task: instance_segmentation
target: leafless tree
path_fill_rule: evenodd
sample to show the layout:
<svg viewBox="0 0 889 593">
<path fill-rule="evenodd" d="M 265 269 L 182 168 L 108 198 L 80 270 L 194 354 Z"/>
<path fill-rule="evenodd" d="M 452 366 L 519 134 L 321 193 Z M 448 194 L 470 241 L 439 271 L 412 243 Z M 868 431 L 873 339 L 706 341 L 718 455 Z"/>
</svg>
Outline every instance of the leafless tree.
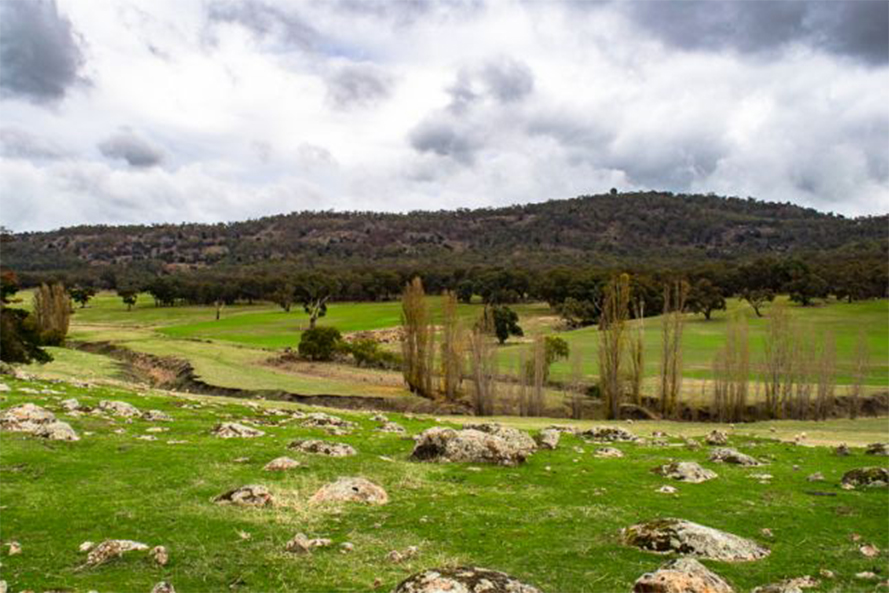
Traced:
<svg viewBox="0 0 889 593">
<path fill-rule="evenodd" d="M 33 313 L 35 320 L 36 326 L 44 342 L 51 345 L 58 345 L 63 343 L 69 329 L 70 319 L 73 310 L 69 296 L 62 283 L 56 283 L 49 285 L 44 283 L 39 286 L 34 295 L 33 304 L 34 308 Z"/>
<path fill-rule="evenodd" d="M 817 360 L 817 386 L 816 419 L 825 420 L 833 415 L 835 404 L 836 362 L 836 350 L 834 333 L 828 330 L 824 335 Z"/>
<path fill-rule="evenodd" d="M 471 364 L 471 374 L 473 385 L 473 406 L 475 414 L 479 416 L 488 416 L 493 413 L 497 392 L 497 367 L 496 350 L 489 336 L 485 334 L 481 327 L 476 326 L 469 335 L 469 348 Z"/>
<path fill-rule="evenodd" d="M 682 338 L 684 322 L 684 310 L 686 297 L 688 292 L 688 284 L 683 281 L 678 281 L 670 285 L 665 286 L 664 295 L 664 305 L 662 323 L 662 341 L 660 375 L 660 393 L 662 413 L 665 417 L 672 417 L 676 413 L 681 389 L 682 375 Z"/>
<path fill-rule="evenodd" d="M 402 298 L 402 319 L 403 335 L 402 339 L 403 371 L 405 381 L 411 391 L 421 396 L 429 398 L 433 396 L 432 374 L 434 350 L 434 331 L 421 280 L 416 276 L 405 288 Z"/>
<path fill-rule="evenodd" d="M 458 398 L 463 376 L 463 368 L 465 352 L 465 333 L 457 313 L 457 298 L 455 292 L 447 291 L 443 296 L 440 358 L 441 370 L 441 390 L 447 400 L 454 401 Z"/>
<path fill-rule="evenodd" d="M 635 320 L 632 325 L 632 328 L 629 334 L 629 353 L 630 357 L 629 380 L 629 390 L 634 404 L 641 407 L 642 401 L 642 385 L 644 377 L 644 302 L 640 299 L 634 302 L 634 312 Z"/>
<path fill-rule="evenodd" d="M 853 380 L 849 388 L 850 410 L 850 418 L 855 419 L 860 412 L 860 401 L 863 394 L 863 387 L 868 369 L 869 363 L 869 352 L 865 333 L 863 329 L 860 329 L 857 337 L 853 360 L 852 377 Z"/>
<path fill-rule="evenodd" d="M 572 419 L 581 419 L 583 415 L 583 404 L 584 398 L 583 394 L 582 373 L 582 354 L 577 346 L 574 346 L 570 353 L 570 406 Z"/>
<path fill-rule="evenodd" d="M 622 372 L 624 353 L 626 348 L 627 334 L 626 328 L 629 311 L 630 284 L 628 274 L 624 274 L 611 280 L 605 289 L 598 333 L 599 385 L 608 417 L 614 419 L 619 418 L 622 399 Z"/>
</svg>

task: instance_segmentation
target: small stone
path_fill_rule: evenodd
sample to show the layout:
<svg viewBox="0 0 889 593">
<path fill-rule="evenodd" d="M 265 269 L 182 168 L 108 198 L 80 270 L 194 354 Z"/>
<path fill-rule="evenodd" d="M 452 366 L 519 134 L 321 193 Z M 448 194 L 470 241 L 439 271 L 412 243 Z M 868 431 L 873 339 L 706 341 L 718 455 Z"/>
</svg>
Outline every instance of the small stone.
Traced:
<svg viewBox="0 0 889 593">
<path fill-rule="evenodd" d="M 6 544 L 8 548 L 8 555 L 11 556 L 21 554 L 22 550 L 20 543 L 17 541 L 11 541 Z"/>
<path fill-rule="evenodd" d="M 382 505 L 388 503 L 388 495 L 384 489 L 364 478 L 356 477 L 342 477 L 337 480 L 322 487 L 310 499 L 310 503 L 335 502 L 358 502 L 376 505 Z"/>
<path fill-rule="evenodd" d="M 386 557 L 387 560 L 394 563 L 399 563 L 412 558 L 416 556 L 419 552 L 418 548 L 415 546 L 410 546 L 403 551 L 394 550 L 389 552 Z"/>
<path fill-rule="evenodd" d="M 616 448 L 612 447 L 600 447 L 595 450 L 595 456 L 599 458 L 620 458 L 624 457 L 624 453 L 620 450 Z"/>
<path fill-rule="evenodd" d="M 558 446 L 560 440 L 561 432 L 555 429 L 545 428 L 539 432 L 535 439 L 539 448 L 542 449 L 555 450 Z"/>
<path fill-rule="evenodd" d="M 884 456 L 889 456 L 889 443 L 873 443 L 868 445 L 866 449 L 865 454 L 869 455 Z"/>
<path fill-rule="evenodd" d="M 821 569 L 819 570 L 819 574 L 822 578 L 829 579 L 833 579 L 836 577 L 835 576 L 834 572 L 828 569 Z"/>
<path fill-rule="evenodd" d="M 299 439 L 291 442 L 287 447 L 301 452 L 327 456 L 332 457 L 343 457 L 356 455 L 357 451 L 348 444 L 312 439 Z"/>
<path fill-rule="evenodd" d="M 859 547 L 860 553 L 866 557 L 873 558 L 879 555 L 880 551 L 876 546 L 870 544 L 866 544 Z"/>
<path fill-rule="evenodd" d="M 733 593 L 731 586 L 718 575 L 714 573 L 693 558 L 681 558 L 669 562 L 660 567 L 656 572 L 644 574 L 634 583 L 633 593 Z"/>
<path fill-rule="evenodd" d="M 657 467 L 652 470 L 654 472 L 665 477 L 689 483 L 700 483 L 717 478 L 717 474 L 710 470 L 702 467 L 698 464 L 694 462 L 674 462 L 669 464 Z"/>
<path fill-rule="evenodd" d="M 835 452 L 836 456 L 849 456 L 851 453 L 849 447 L 844 443 L 843 443 L 836 447 Z"/>
<path fill-rule="evenodd" d="M 140 416 L 141 413 L 138 408 L 126 402 L 103 400 L 98 403 L 98 409 L 119 416 L 127 418 L 132 418 Z"/>
<path fill-rule="evenodd" d="M 78 548 L 80 552 L 87 552 L 95 546 L 94 542 L 90 541 L 84 541 L 84 542 L 80 544 L 79 548 Z"/>
<path fill-rule="evenodd" d="M 120 557 L 125 553 L 133 551 L 146 551 L 150 548 L 145 544 L 129 540 L 105 540 L 96 546 L 89 552 L 86 563 L 87 566 L 94 567 L 105 563 L 112 559 Z"/>
<path fill-rule="evenodd" d="M 266 433 L 262 431 L 239 423 L 231 422 L 217 424 L 213 429 L 211 433 L 218 437 L 226 439 L 231 438 L 254 438 L 262 436 Z"/>
<path fill-rule="evenodd" d="M 719 430 L 713 430 L 706 436 L 705 441 L 708 445 L 721 446 L 725 446 L 728 442 L 728 437 L 726 432 Z"/>
<path fill-rule="evenodd" d="M 873 572 L 869 571 L 864 571 L 855 574 L 855 577 L 860 580 L 875 580 L 879 577 Z"/>
<path fill-rule="evenodd" d="M 285 551 L 300 554 L 310 553 L 315 548 L 331 546 L 331 539 L 321 538 L 309 539 L 305 534 L 299 533 L 285 544 Z"/>
<path fill-rule="evenodd" d="M 821 583 L 817 580 L 807 575 L 806 576 L 789 579 L 754 588 L 752 593 L 802 593 L 802 589 L 818 587 Z"/>
<path fill-rule="evenodd" d="M 821 472 L 817 472 L 808 476 L 807 479 L 808 482 L 821 482 L 826 480 Z"/>
<path fill-rule="evenodd" d="M 770 528 L 762 528 L 760 532 L 765 537 L 771 538 L 773 537 L 773 533 Z"/>
<path fill-rule="evenodd" d="M 162 566 L 166 566 L 169 560 L 169 555 L 167 549 L 163 546 L 156 546 L 150 550 L 149 554 L 153 559 L 157 565 Z"/>
<path fill-rule="evenodd" d="M 153 588 L 151 593 L 175 593 L 175 590 L 172 584 L 166 581 L 161 581 L 156 584 Z"/>
<path fill-rule="evenodd" d="M 725 463 L 746 466 L 757 466 L 763 464 L 756 459 L 731 448 L 713 448 L 710 453 L 709 460 L 718 463 Z"/>
<path fill-rule="evenodd" d="M 264 487 L 259 485 L 247 485 L 236 489 L 229 491 L 214 498 L 214 502 L 221 504 L 230 504 L 252 506 L 269 506 L 274 504 L 274 499 L 270 492 Z"/>
<path fill-rule="evenodd" d="M 353 551 L 354 551 L 354 546 L 355 545 L 350 542 L 344 542 L 340 544 L 340 552 L 343 553 L 349 553 Z"/>
<path fill-rule="evenodd" d="M 285 456 L 276 458 L 266 464 L 263 468 L 266 471 L 284 471 L 296 468 L 300 466 L 300 462 Z"/>
<path fill-rule="evenodd" d="M 667 494 L 675 494 L 679 491 L 674 487 L 669 485 L 665 485 L 660 487 L 657 491 L 658 493 Z"/>
<path fill-rule="evenodd" d="M 148 410 L 142 414 L 142 419 L 147 421 L 158 422 L 170 422 L 174 419 L 168 414 L 162 411 L 158 410 Z"/>
<path fill-rule="evenodd" d="M 405 428 L 398 424 L 393 422 L 387 421 L 381 426 L 377 430 L 378 432 L 398 434 L 405 434 L 406 432 Z"/>
<path fill-rule="evenodd" d="M 538 589 L 532 586 L 521 582 L 505 573 L 477 567 L 461 566 L 429 569 L 411 576 L 403 581 L 394 589 L 392 593 L 541 593 Z"/>
</svg>

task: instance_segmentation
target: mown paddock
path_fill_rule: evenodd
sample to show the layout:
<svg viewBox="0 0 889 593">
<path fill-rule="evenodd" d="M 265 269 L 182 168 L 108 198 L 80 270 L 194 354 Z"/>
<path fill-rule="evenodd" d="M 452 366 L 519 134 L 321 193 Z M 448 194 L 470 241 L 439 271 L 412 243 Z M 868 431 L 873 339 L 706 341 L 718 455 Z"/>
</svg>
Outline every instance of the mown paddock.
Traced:
<svg viewBox="0 0 889 593">
<path fill-rule="evenodd" d="M 419 570 L 449 563 L 469 563 L 504 570 L 547 591 L 627 591 L 638 576 L 659 566 L 666 558 L 621 544 L 619 529 L 645 519 L 674 515 L 754 539 L 772 549 L 769 558 L 750 563 L 703 562 L 742 592 L 766 583 L 829 569 L 837 575 L 817 590 L 871 591 L 875 584 L 854 577 L 865 570 L 885 574 L 885 552 L 868 559 L 858 549 L 862 542 L 888 548 L 887 490 L 848 491 L 838 488 L 839 477 L 849 468 L 887 463 L 855 449 L 850 457 L 837 457 L 830 448 L 797 446 L 768 439 L 787 438 L 801 428 L 820 442 L 887 440 L 886 420 L 786 422 L 738 426 L 730 444 L 770 462 L 766 467 L 745 469 L 706 462 L 706 449 L 618 444 L 627 456 L 619 460 L 593 457 L 594 446 L 567 434 L 556 451 L 540 451 L 518 468 L 409 462 L 411 441 L 376 432 L 368 414 L 332 412 L 359 423 L 356 433 L 333 438 L 295 423 L 261 427 L 267 436 L 246 440 L 219 440 L 209 433 L 218 420 L 266 419 L 261 408 L 299 409 L 293 404 L 257 402 L 259 411 L 241 400 L 128 389 L 98 384 L 92 387 L 34 381 L 4 380 L 13 390 L 2 394 L 2 409 L 27 401 L 51 407 L 84 437 L 79 443 L 50 442 L 17 433 L 3 433 L 0 451 L 0 540 L 21 542 L 23 553 L 3 558 L 3 576 L 12 588 L 147 591 L 159 580 L 168 580 L 181 591 L 349 591 L 390 590 L 399 580 Z M 314 507 L 305 501 L 318 486 L 341 475 L 362 475 L 387 488 L 392 502 L 379 508 L 356 505 Z M 57 402 L 68 396 L 92 406 L 102 399 L 127 401 L 143 409 L 161 409 L 174 417 L 167 433 L 147 433 L 152 423 L 90 416 L 71 417 L 60 412 Z M 86 555 L 76 550 L 82 541 L 125 538 L 168 547 L 172 561 L 162 569 L 139 553 L 94 569 L 78 570 Z M 213 505 L 211 497 L 247 482 L 267 485 L 284 505 L 271 509 L 243 509 Z M 719 478 L 702 484 L 672 483 L 649 470 L 671 459 L 695 460 L 717 471 Z M 285 445 L 300 436 L 351 443 L 360 453 L 352 458 L 330 459 L 292 453 Z M 700 437 L 713 427 L 695 423 L 640 422 L 625 426 L 646 437 L 654 430 Z M 333 539 L 334 546 L 304 557 L 284 553 L 283 544 L 298 532 Z M 305 466 L 284 474 L 264 473 L 260 467 L 272 458 L 286 454 L 298 458 Z M 431 417 L 389 416 L 414 433 L 439 423 Z M 419 555 L 399 564 L 386 560 L 387 553 L 418 545 Z M 546 419 L 501 419 L 533 431 Z M 355 544 L 355 552 L 342 555 L 336 547 L 345 540 Z M 677 496 L 655 492 L 667 482 L 679 488 Z M 774 475 L 767 485 L 748 476 L 761 471 Z M 827 481 L 811 484 L 805 477 L 822 471 Z M 146 434 L 158 435 L 157 442 L 137 439 Z M 586 428 L 592 422 L 568 422 Z"/>
</svg>

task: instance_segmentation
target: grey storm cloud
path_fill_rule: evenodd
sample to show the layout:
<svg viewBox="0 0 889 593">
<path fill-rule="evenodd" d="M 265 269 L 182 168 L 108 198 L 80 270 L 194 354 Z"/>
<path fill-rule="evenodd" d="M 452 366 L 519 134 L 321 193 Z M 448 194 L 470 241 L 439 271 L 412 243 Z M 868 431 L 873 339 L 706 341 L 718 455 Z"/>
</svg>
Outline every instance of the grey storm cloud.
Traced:
<svg viewBox="0 0 889 593">
<path fill-rule="evenodd" d="M 476 13 L 483 9 L 486 3 L 482 0 L 335 0 L 320 0 L 322 4 L 332 5 L 340 12 L 372 17 L 392 22 L 397 25 L 410 25 L 420 19 L 455 19 L 464 18 Z"/>
<path fill-rule="evenodd" d="M 164 152 L 129 130 L 122 130 L 100 143 L 97 147 L 106 158 L 125 160 L 129 166 L 137 168 L 148 168 L 160 164 L 164 159 Z"/>
<path fill-rule="evenodd" d="M 50 140 L 30 133 L 24 130 L 13 127 L 0 128 L 0 155 L 9 158 L 33 160 L 54 160 L 66 156 L 65 151 Z"/>
<path fill-rule="evenodd" d="M 688 50 L 715 50 L 730 49 L 746 53 L 762 53 L 776 50 L 796 41 L 836 54 L 849 56 L 871 64 L 882 65 L 889 61 L 889 4 L 884 0 L 854 0 L 850 1 L 816 0 L 812 1 L 762 0 L 748 2 L 715 0 L 686 0 L 679 2 L 642 0 L 617 3 L 633 21 L 669 45 Z"/>
<path fill-rule="evenodd" d="M 348 64 L 338 68 L 326 79 L 328 100 L 336 109 L 347 109 L 372 105 L 388 97 L 391 93 L 393 81 L 391 77 L 382 69 L 371 64 Z"/>
<path fill-rule="evenodd" d="M 496 60 L 492 60 L 482 68 L 481 75 L 490 93 L 503 102 L 510 102 L 520 100 L 532 92 L 534 87 L 534 79 L 533 74 L 527 65 L 514 59 L 504 58 Z"/>
<path fill-rule="evenodd" d="M 482 145 L 467 128 L 456 118 L 447 112 L 430 115 L 411 131 L 409 138 L 411 146 L 417 151 L 423 153 L 433 153 L 439 156 L 448 157 L 464 165 L 470 165 L 474 163 L 476 152 Z"/>
<path fill-rule="evenodd" d="M 245 28 L 258 37 L 269 38 L 287 47 L 298 47 L 304 49 L 312 49 L 318 41 L 318 32 L 299 15 L 294 12 L 284 9 L 273 3 L 267 3 L 257 0 L 238 1 L 234 0 L 217 0 L 207 7 L 207 17 L 212 22 L 237 24 Z"/>
<path fill-rule="evenodd" d="M 70 87 L 85 80 L 80 73 L 84 60 L 79 39 L 67 17 L 59 13 L 55 0 L 5 0 L 0 3 L 0 88 L 4 94 L 21 96 L 36 102 L 56 101 L 62 99 Z"/>
</svg>

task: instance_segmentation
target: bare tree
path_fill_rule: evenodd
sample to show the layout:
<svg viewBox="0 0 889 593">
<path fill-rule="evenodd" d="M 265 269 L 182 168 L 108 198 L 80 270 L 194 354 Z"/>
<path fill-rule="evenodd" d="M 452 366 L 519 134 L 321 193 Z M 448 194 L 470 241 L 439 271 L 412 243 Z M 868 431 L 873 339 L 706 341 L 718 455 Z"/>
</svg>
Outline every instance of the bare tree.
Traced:
<svg viewBox="0 0 889 593">
<path fill-rule="evenodd" d="M 863 393 L 863 388 L 869 364 L 869 352 L 865 333 L 863 329 L 860 329 L 857 337 L 853 361 L 852 377 L 853 381 L 849 388 L 850 410 L 850 418 L 856 419 L 860 411 L 860 400 Z"/>
<path fill-rule="evenodd" d="M 627 338 L 626 326 L 629 315 L 628 307 L 630 288 L 628 274 L 623 274 L 609 282 L 605 289 L 598 333 L 599 385 L 609 419 L 619 419 L 622 398 L 622 367 Z"/>
<path fill-rule="evenodd" d="M 683 313 L 689 285 L 683 281 L 678 281 L 670 285 L 665 286 L 664 295 L 664 305 L 662 323 L 662 341 L 660 375 L 660 393 L 662 413 L 665 417 L 671 417 L 676 413 L 677 409 L 682 379 L 682 337 L 684 321 Z"/>
<path fill-rule="evenodd" d="M 497 367 L 496 350 L 490 339 L 478 325 L 470 332 L 469 341 L 469 348 L 471 364 L 471 375 L 473 383 L 473 406 L 475 414 L 481 416 L 487 416 L 493 413 L 497 392 Z"/>
<path fill-rule="evenodd" d="M 750 368 L 748 330 L 746 317 L 737 315 L 729 318 L 725 345 L 718 351 L 714 359 L 713 368 L 714 379 L 713 384 L 714 405 L 719 421 L 726 422 L 744 422 L 749 388 L 749 376 Z"/>
<path fill-rule="evenodd" d="M 539 416 L 543 415 L 544 403 L 544 392 L 547 370 L 545 351 L 545 340 L 544 336 L 537 336 L 534 341 L 532 353 L 531 378 L 531 389 L 529 394 L 527 410 L 529 416 Z"/>
<path fill-rule="evenodd" d="M 35 292 L 33 302 L 35 323 L 42 340 L 45 344 L 54 345 L 62 344 L 68 332 L 71 314 L 73 310 L 69 296 L 63 285 L 59 283 L 48 285 L 44 283 Z"/>
<path fill-rule="evenodd" d="M 432 376 L 434 349 L 434 331 L 421 280 L 416 276 L 405 288 L 402 298 L 402 320 L 403 334 L 402 338 L 403 372 L 405 381 L 411 391 L 421 396 L 429 398 L 433 397 Z"/>
<path fill-rule="evenodd" d="M 817 360 L 817 384 L 816 419 L 824 420 L 832 416 L 835 405 L 836 359 L 836 350 L 834 333 L 828 330 L 824 335 Z"/>
<path fill-rule="evenodd" d="M 458 398 L 463 376 L 463 369 L 465 350 L 465 335 L 457 313 L 457 298 L 455 292 L 448 291 L 443 295 L 441 345 L 440 349 L 441 379 L 441 390 L 448 401 L 454 401 Z"/>
<path fill-rule="evenodd" d="M 783 417 L 793 392 L 793 383 L 794 379 L 793 368 L 796 346 L 795 332 L 789 314 L 784 305 L 777 304 L 771 310 L 768 319 L 764 344 L 763 383 L 764 382 L 767 413 L 770 418 L 779 418 Z"/>
<path fill-rule="evenodd" d="M 574 419 L 582 419 L 583 413 L 582 355 L 578 346 L 574 346 L 571 351 L 570 356 L 570 401 L 571 417 Z"/>
<path fill-rule="evenodd" d="M 642 385 L 644 377 L 644 300 L 638 299 L 634 304 L 634 312 L 635 320 L 629 335 L 629 350 L 630 358 L 629 381 L 630 393 L 633 401 L 637 406 L 641 406 L 642 402 Z"/>
<path fill-rule="evenodd" d="M 803 327 L 798 324 L 791 324 L 791 331 L 794 342 L 792 371 L 793 375 L 793 386 L 794 400 L 790 404 L 790 411 L 793 418 L 800 420 L 808 419 L 811 407 L 813 386 L 817 379 L 817 374 L 815 361 L 818 355 L 815 346 L 815 341 L 811 325 Z"/>
</svg>

